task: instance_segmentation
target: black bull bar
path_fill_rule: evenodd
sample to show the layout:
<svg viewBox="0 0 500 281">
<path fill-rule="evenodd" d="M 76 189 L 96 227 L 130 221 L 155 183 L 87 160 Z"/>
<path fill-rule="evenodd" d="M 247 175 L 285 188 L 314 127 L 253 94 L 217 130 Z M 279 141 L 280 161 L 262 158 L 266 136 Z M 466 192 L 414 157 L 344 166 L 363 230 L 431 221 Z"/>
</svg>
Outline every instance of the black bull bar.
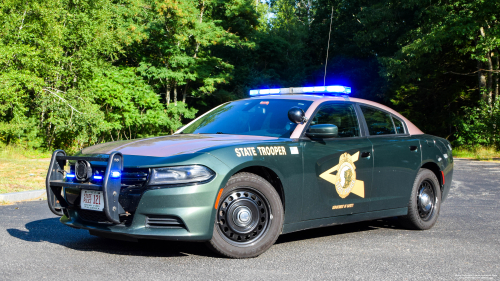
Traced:
<svg viewBox="0 0 500 281">
<path fill-rule="evenodd" d="M 46 187 L 48 206 L 53 213 L 59 216 L 64 215 L 64 209 L 71 209 L 75 208 L 66 201 L 62 194 L 62 188 L 67 187 L 75 189 L 81 189 L 103 191 L 104 205 L 104 212 L 108 220 L 116 224 L 120 224 L 120 214 L 126 214 L 119 202 L 119 197 L 121 189 L 121 177 L 115 178 L 111 177 L 111 171 L 116 171 L 123 172 L 123 155 L 119 152 L 112 152 L 106 157 L 89 157 L 69 156 L 62 150 L 55 150 L 52 155 L 48 172 L 46 179 Z M 107 162 L 106 169 L 102 184 L 97 184 L 78 182 L 66 182 L 64 179 L 64 167 L 67 160 L 84 160 L 90 162 Z"/>
</svg>

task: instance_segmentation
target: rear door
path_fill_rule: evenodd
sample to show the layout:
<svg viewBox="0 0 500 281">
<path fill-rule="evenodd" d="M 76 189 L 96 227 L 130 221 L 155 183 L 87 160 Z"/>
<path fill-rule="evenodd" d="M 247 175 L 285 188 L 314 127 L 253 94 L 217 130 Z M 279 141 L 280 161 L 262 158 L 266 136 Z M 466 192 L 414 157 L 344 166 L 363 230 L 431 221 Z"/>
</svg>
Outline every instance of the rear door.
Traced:
<svg viewBox="0 0 500 281">
<path fill-rule="evenodd" d="M 360 124 L 356 111 L 356 104 L 348 102 L 330 102 L 321 105 L 311 121 L 310 125 L 323 124 L 332 124 L 338 127 L 339 134 L 337 138 L 310 139 L 306 137 L 302 139 L 304 167 L 303 220 L 315 219 L 364 212 L 369 211 L 369 202 L 371 195 L 371 190 L 373 159 L 370 155 L 372 151 L 371 141 L 361 135 Z"/>
<path fill-rule="evenodd" d="M 407 134 L 407 129 L 403 121 L 388 112 L 370 106 L 360 105 L 360 108 L 363 113 L 369 135 L 368 139 L 373 143 L 374 158 L 373 189 L 370 210 L 373 211 L 405 207 L 407 206 L 413 183 L 421 163 L 420 141 Z"/>
</svg>

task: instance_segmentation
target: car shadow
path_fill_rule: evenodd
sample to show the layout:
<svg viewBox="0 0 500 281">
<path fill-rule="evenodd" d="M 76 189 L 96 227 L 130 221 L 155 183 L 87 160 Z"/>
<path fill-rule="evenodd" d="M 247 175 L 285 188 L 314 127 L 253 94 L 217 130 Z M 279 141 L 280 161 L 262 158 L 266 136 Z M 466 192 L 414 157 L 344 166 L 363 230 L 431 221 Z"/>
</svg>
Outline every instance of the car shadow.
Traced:
<svg viewBox="0 0 500 281">
<path fill-rule="evenodd" d="M 25 225 L 26 230 L 12 229 L 7 229 L 7 232 L 12 236 L 28 242 L 47 242 L 60 245 L 74 250 L 83 251 L 92 251 L 118 255 L 158 257 L 179 257 L 191 255 L 195 255 L 211 257 L 218 257 L 203 244 L 195 242 L 187 242 L 156 240 L 140 240 L 137 242 L 124 241 L 104 238 L 90 235 L 87 230 L 74 229 L 64 225 L 59 222 L 59 218 L 50 218 L 30 222 Z"/>
<path fill-rule="evenodd" d="M 222 258 L 215 254 L 203 244 L 198 242 L 187 242 L 156 240 L 140 240 L 137 242 L 124 241 L 104 238 L 90 235 L 87 230 L 80 230 L 71 228 L 64 225 L 59 222 L 59 218 L 49 218 L 30 222 L 25 225 L 26 230 L 15 229 L 11 228 L 6 230 L 10 235 L 16 238 L 29 242 L 47 242 L 60 245 L 74 250 L 83 251 L 92 251 L 118 255 L 158 257 L 179 257 L 191 255 L 195 255 L 216 258 Z M 380 228 L 402 229 L 394 218 L 379 220 L 347 224 L 307 230 L 281 235 L 275 244 L 277 244 L 323 237 L 374 230 Z"/>
<path fill-rule="evenodd" d="M 372 231 L 381 228 L 385 228 L 401 230 L 407 230 L 399 222 L 396 218 L 385 218 L 387 219 L 382 219 L 370 221 L 366 221 L 355 223 L 351 223 L 331 226 L 320 228 L 309 229 L 282 235 L 277 240 L 276 244 L 291 242 L 295 241 L 312 239 L 331 236 L 367 231 Z"/>
</svg>

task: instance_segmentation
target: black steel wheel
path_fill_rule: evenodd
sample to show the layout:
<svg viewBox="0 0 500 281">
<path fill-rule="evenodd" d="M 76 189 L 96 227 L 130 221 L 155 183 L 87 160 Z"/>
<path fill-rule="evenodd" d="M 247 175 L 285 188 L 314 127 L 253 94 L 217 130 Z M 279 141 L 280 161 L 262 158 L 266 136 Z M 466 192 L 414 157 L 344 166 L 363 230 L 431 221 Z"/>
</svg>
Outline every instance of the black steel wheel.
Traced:
<svg viewBox="0 0 500 281">
<path fill-rule="evenodd" d="M 420 185 L 418 189 L 417 196 L 417 207 L 420 218 L 424 221 L 427 221 L 432 218 L 433 213 L 435 209 L 437 199 L 432 184 L 429 180 L 424 180 Z"/>
<path fill-rule="evenodd" d="M 250 245 L 264 235 L 268 229 L 271 213 L 271 208 L 269 203 L 265 197 L 260 194 L 256 189 L 247 186 L 236 189 L 226 196 L 220 205 L 217 216 L 217 222 L 220 232 L 231 245 L 242 246 Z"/>
<path fill-rule="evenodd" d="M 246 258 L 255 257 L 263 253 L 274 244 L 281 231 L 284 217 L 282 204 L 279 195 L 271 184 L 261 177 L 257 175 L 249 173 L 239 173 L 230 178 L 230 179 L 224 188 L 219 201 L 212 239 L 208 243 L 209 247 L 216 252 L 227 257 L 236 258 Z"/>
<path fill-rule="evenodd" d="M 439 182 L 435 174 L 431 171 L 427 169 L 420 169 L 415 180 L 412 190 L 408 206 L 408 215 L 400 217 L 401 222 L 407 227 L 411 229 L 423 230 L 430 229 L 436 222 L 439 214 L 441 202 L 441 190 Z"/>
</svg>

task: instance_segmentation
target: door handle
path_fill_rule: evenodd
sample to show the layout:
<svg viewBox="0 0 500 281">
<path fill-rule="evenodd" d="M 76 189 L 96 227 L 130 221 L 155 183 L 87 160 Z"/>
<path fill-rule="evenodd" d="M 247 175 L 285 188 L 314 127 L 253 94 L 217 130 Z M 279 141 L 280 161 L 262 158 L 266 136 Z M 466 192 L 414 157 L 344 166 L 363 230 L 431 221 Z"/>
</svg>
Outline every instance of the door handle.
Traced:
<svg viewBox="0 0 500 281">
<path fill-rule="evenodd" d="M 410 151 L 417 151 L 418 147 L 416 146 L 410 146 L 409 149 L 410 147 Z"/>
<path fill-rule="evenodd" d="M 369 152 L 362 152 L 361 155 L 362 158 L 367 158 L 371 156 L 371 153 Z"/>
</svg>

